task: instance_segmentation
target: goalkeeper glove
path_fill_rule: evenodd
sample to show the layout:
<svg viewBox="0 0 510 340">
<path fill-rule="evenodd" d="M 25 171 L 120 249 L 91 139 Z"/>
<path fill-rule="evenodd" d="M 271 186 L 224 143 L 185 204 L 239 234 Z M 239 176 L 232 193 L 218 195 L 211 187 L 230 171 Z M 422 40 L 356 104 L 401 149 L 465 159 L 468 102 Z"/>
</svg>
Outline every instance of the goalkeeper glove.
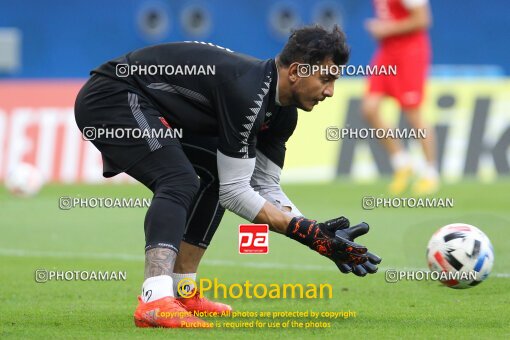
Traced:
<svg viewBox="0 0 510 340">
<path fill-rule="evenodd" d="M 356 238 L 369 232 L 369 226 L 367 223 L 363 222 L 355 226 L 349 227 L 349 222 L 345 217 L 341 217 L 324 222 L 325 226 L 330 232 L 334 233 L 336 238 L 345 239 L 352 241 Z M 367 251 L 367 260 L 365 263 L 357 265 L 353 264 L 344 263 L 337 267 L 344 273 L 348 273 L 352 271 L 356 276 L 364 276 L 368 273 L 372 274 L 377 272 L 377 266 L 382 260 L 379 256 Z"/>
<path fill-rule="evenodd" d="M 358 276 L 364 276 L 368 273 L 375 273 L 377 270 L 376 264 L 380 263 L 381 259 L 375 255 L 368 252 L 366 247 L 353 242 L 355 238 L 368 232 L 369 229 L 368 224 L 364 223 L 349 228 L 349 222 L 345 217 L 341 217 L 321 223 L 301 217 L 296 217 L 291 220 L 286 233 L 287 236 L 307 246 L 313 250 L 330 259 L 335 263 L 341 272 L 346 273 L 352 272 Z"/>
</svg>

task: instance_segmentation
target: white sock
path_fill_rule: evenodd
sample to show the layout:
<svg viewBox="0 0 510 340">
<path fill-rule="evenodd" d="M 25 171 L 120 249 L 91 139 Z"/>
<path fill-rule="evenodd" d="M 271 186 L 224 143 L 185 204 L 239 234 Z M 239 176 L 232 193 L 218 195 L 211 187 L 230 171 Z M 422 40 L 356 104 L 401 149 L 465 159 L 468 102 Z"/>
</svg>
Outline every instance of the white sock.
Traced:
<svg viewBox="0 0 510 340">
<path fill-rule="evenodd" d="M 438 171 L 435 165 L 430 163 L 429 163 L 424 167 L 423 176 L 424 178 L 431 179 L 438 179 L 439 175 Z"/>
<path fill-rule="evenodd" d="M 145 303 L 160 299 L 164 297 L 174 297 L 173 288 L 173 281 L 171 276 L 165 275 L 161 275 L 159 276 L 151 277 L 145 280 L 142 287 L 142 298 Z"/>
<path fill-rule="evenodd" d="M 392 166 L 395 171 L 410 166 L 410 158 L 406 151 L 400 151 L 393 155 L 392 155 L 390 160 Z"/>
<path fill-rule="evenodd" d="M 176 295 L 179 296 L 178 287 L 180 281 L 184 279 L 189 279 L 193 281 L 186 281 L 186 284 L 180 289 L 184 289 L 187 292 L 191 292 L 195 287 L 196 278 L 197 274 L 195 273 L 174 273 L 172 274 L 173 282 L 173 289 Z"/>
</svg>

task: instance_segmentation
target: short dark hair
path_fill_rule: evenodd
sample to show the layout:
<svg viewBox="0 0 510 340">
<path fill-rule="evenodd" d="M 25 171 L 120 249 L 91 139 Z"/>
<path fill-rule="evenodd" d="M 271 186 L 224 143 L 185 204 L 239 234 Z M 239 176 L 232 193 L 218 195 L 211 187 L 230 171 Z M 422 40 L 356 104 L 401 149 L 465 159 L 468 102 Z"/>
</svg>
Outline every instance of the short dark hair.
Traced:
<svg viewBox="0 0 510 340">
<path fill-rule="evenodd" d="M 327 57 L 331 57 L 333 61 L 336 65 L 345 65 L 349 59 L 350 49 L 346 42 L 346 37 L 343 31 L 335 24 L 330 33 L 320 25 L 313 25 L 293 30 L 286 44 L 278 57 L 279 62 L 284 66 L 288 66 L 295 62 L 314 64 L 322 63 Z"/>
</svg>

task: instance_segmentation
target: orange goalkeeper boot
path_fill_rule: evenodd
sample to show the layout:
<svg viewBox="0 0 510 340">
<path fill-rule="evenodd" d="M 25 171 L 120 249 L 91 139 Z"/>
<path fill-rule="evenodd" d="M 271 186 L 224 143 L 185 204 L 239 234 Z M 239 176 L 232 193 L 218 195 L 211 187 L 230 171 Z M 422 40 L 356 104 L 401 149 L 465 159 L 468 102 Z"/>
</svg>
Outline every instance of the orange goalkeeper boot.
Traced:
<svg viewBox="0 0 510 340">
<path fill-rule="evenodd" d="M 213 324 L 195 317 L 192 312 L 187 311 L 177 299 L 173 297 L 165 297 L 145 304 L 140 296 L 138 297 L 139 303 L 134 315 L 134 321 L 136 326 L 145 328 L 150 327 L 181 328 L 211 328 Z"/>
<path fill-rule="evenodd" d="M 184 307 L 187 311 L 192 312 L 204 312 L 208 314 L 213 313 L 217 313 L 219 317 L 223 313 L 232 311 L 232 307 L 229 305 L 217 302 L 213 302 L 202 296 L 199 290 L 196 290 L 194 296 L 187 298 L 181 297 L 177 299 Z"/>
</svg>

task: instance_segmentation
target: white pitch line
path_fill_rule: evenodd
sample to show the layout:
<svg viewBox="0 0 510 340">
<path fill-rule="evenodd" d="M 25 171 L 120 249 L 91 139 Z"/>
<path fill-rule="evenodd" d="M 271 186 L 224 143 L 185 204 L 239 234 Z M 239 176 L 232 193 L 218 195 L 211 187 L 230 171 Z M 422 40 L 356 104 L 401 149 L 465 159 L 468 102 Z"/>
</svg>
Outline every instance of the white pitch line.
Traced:
<svg viewBox="0 0 510 340">
<path fill-rule="evenodd" d="M 42 251 L 19 249 L 0 248 L 0 256 L 33 257 L 42 258 L 46 257 L 55 258 L 94 259 L 116 260 L 127 261 L 136 261 L 143 262 L 145 258 L 141 255 L 137 255 L 117 253 L 79 253 L 48 251 Z M 241 266 L 244 267 L 260 269 L 277 269 L 307 271 L 339 271 L 333 266 L 286 264 L 271 262 L 240 262 L 224 260 L 206 260 L 202 260 L 202 264 L 210 266 L 237 267 Z M 380 267 L 381 272 L 389 269 L 401 271 L 427 271 L 427 268 L 412 268 L 406 267 L 400 268 Z M 492 273 L 491 276 L 501 278 L 510 278 L 510 273 Z"/>
<path fill-rule="evenodd" d="M 69 252 L 47 251 L 28 250 L 22 249 L 14 249 L 0 248 L 0 255 L 8 256 L 25 257 L 38 257 L 63 258 L 86 259 L 101 259 L 112 260 L 135 261 L 143 261 L 144 257 L 140 255 L 136 255 L 117 253 L 73 253 Z"/>
</svg>

